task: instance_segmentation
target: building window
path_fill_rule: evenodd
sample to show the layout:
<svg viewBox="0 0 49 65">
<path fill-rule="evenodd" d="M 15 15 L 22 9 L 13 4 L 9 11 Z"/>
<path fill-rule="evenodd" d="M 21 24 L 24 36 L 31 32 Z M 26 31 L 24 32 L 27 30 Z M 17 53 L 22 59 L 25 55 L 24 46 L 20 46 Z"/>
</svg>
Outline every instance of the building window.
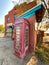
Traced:
<svg viewBox="0 0 49 65">
<path fill-rule="evenodd" d="M 26 26 L 25 31 L 25 47 L 28 48 L 29 40 L 29 26 Z"/>
<path fill-rule="evenodd" d="M 10 17 L 8 17 L 8 22 L 10 22 Z"/>
<path fill-rule="evenodd" d="M 17 15 L 15 13 L 14 16 L 14 22 L 17 18 Z"/>
<path fill-rule="evenodd" d="M 7 27 L 6 28 L 6 36 L 10 36 L 11 38 L 12 34 L 12 30 L 11 26 Z"/>
</svg>

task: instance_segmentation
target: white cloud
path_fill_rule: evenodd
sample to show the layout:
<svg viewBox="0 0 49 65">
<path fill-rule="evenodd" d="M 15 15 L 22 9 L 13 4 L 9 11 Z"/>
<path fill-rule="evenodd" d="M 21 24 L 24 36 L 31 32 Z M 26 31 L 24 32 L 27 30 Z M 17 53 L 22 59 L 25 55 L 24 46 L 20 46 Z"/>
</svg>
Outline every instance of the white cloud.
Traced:
<svg viewBox="0 0 49 65">
<path fill-rule="evenodd" d="M 19 2 L 19 0 L 10 0 L 12 1 Z"/>
<path fill-rule="evenodd" d="M 20 4 L 27 1 L 28 0 L 11 0 L 15 5 L 18 4 Z"/>
</svg>

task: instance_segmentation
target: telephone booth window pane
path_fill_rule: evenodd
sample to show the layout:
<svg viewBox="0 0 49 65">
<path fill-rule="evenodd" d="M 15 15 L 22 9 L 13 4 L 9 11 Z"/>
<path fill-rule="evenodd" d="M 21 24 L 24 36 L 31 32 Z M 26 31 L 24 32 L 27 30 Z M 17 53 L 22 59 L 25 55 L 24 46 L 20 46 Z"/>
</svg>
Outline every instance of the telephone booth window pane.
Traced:
<svg viewBox="0 0 49 65">
<path fill-rule="evenodd" d="M 20 48 L 20 36 L 21 26 L 16 26 L 16 48 L 19 52 Z"/>
<path fill-rule="evenodd" d="M 25 47 L 27 47 L 29 43 L 29 28 L 30 27 L 26 26 L 25 33 Z"/>
</svg>

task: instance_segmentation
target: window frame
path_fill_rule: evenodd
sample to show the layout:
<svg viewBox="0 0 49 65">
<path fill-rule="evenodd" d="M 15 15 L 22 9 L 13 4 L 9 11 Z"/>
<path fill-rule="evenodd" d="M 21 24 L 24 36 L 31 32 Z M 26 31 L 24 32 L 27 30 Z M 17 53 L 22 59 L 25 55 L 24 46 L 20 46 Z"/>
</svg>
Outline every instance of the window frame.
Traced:
<svg viewBox="0 0 49 65">
<path fill-rule="evenodd" d="M 15 12 L 14 17 L 14 22 L 17 18 L 17 14 Z"/>
</svg>

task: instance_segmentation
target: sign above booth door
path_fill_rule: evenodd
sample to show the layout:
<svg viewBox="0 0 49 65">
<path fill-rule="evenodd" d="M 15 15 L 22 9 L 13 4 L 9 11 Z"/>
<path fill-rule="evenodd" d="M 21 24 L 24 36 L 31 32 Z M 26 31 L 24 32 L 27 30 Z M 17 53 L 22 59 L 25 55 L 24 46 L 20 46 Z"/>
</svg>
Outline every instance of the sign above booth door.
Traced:
<svg viewBox="0 0 49 65">
<path fill-rule="evenodd" d="M 8 23 L 7 26 L 11 26 L 15 24 L 12 23 Z"/>
</svg>

